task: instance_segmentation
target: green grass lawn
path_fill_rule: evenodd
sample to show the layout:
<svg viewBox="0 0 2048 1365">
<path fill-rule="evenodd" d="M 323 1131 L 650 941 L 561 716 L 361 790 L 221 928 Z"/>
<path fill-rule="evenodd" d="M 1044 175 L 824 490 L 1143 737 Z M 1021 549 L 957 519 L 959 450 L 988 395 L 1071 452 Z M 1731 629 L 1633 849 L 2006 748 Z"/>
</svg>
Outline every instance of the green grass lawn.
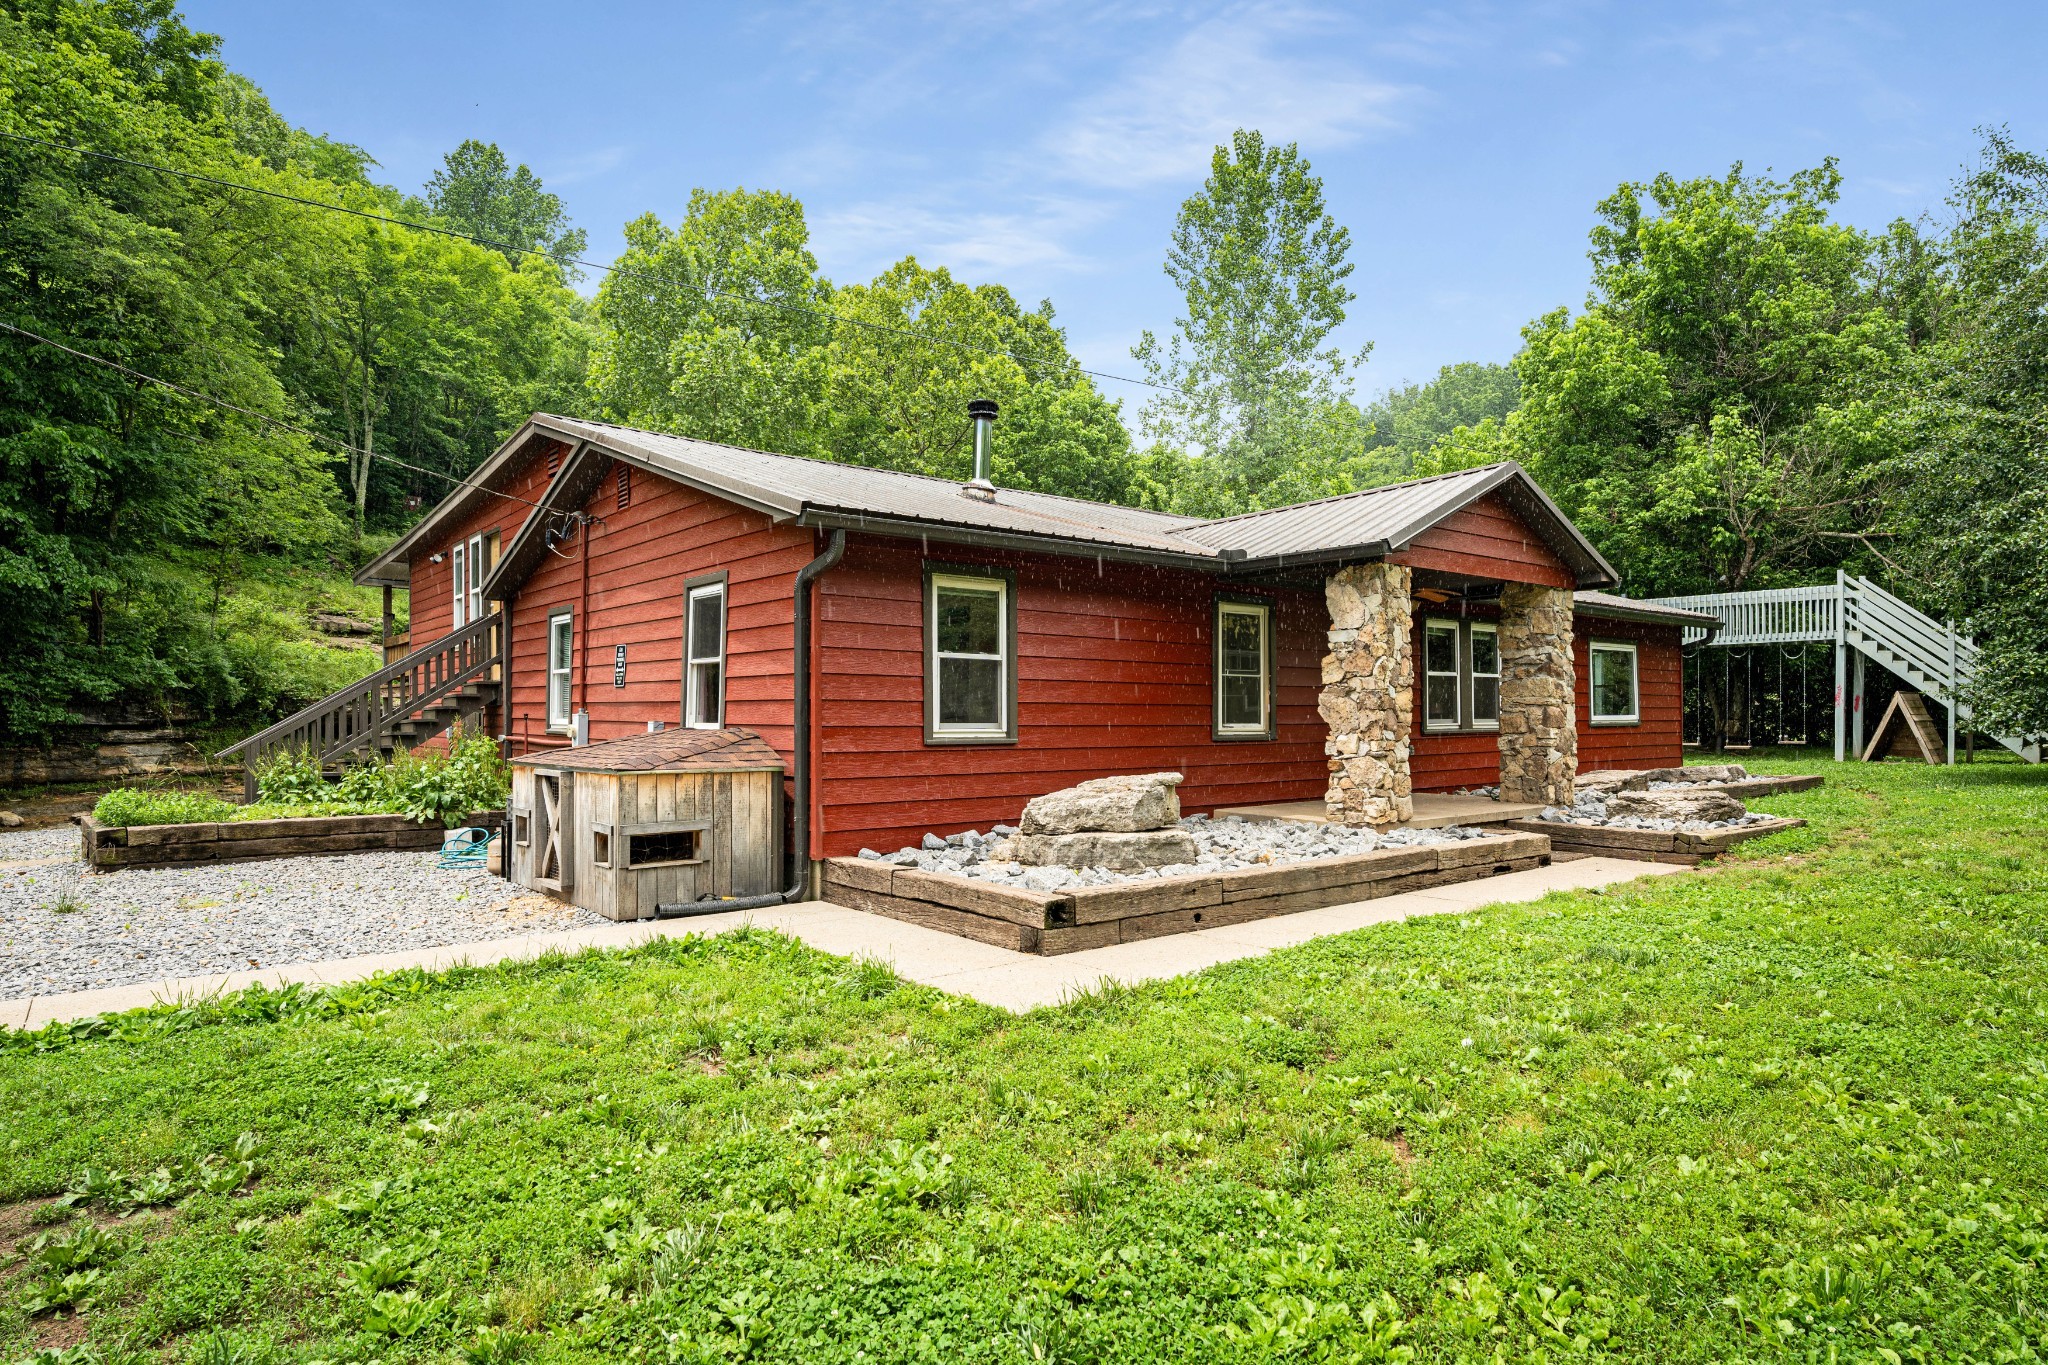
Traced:
<svg viewBox="0 0 2048 1365">
<path fill-rule="evenodd" d="M 164 1014 L 0 1051 L 0 1250 L 22 1248 L 1 1270 L 0 1360 L 75 1339 L 173 1360 L 1079 1361 L 1246 1360 L 2008 1361 L 2048 1355 L 2048 1304 L 2036 1279 L 2048 1240 L 2048 846 L 2048 772 L 1994 761 L 1948 769 L 1786 760 L 1754 768 L 1827 772 L 1826 788 L 1759 804 L 1813 822 L 1700 873 L 1521 906 L 1378 927 L 1183 979 L 1014 1017 L 759 933 L 258 1002 L 201 1018 Z M 83 1318 L 28 1304 L 78 1296 Z"/>
</svg>

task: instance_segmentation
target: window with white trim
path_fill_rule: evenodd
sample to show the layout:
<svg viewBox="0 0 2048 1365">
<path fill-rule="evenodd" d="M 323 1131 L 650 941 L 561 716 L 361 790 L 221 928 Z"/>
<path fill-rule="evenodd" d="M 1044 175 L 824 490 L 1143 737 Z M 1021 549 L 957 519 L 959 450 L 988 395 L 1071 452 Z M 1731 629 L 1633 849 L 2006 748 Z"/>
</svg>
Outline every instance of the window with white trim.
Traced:
<svg viewBox="0 0 2048 1365">
<path fill-rule="evenodd" d="M 1261 603 L 1218 601 L 1216 609 L 1216 730 L 1219 735 L 1264 736 L 1270 732 L 1271 606 Z"/>
<path fill-rule="evenodd" d="M 467 611 L 464 621 L 477 621 L 484 615 L 483 596 L 483 583 L 487 568 L 485 536 L 472 536 L 468 544 Z"/>
<path fill-rule="evenodd" d="M 466 609 L 468 599 L 467 584 L 467 546 L 459 541 L 454 546 L 451 553 L 453 594 L 452 599 L 453 626 L 458 628 L 467 623 Z"/>
<path fill-rule="evenodd" d="M 936 573 L 931 576 L 927 608 L 931 643 L 931 727 L 934 735 L 1004 737 L 1009 734 L 1009 583 L 1001 578 L 974 578 Z"/>
<path fill-rule="evenodd" d="M 1451 620 L 1429 620 L 1425 622 L 1423 648 L 1424 670 L 1424 729 L 1447 730 L 1459 728 L 1462 717 L 1461 699 L 1462 685 L 1460 664 L 1459 623 Z"/>
<path fill-rule="evenodd" d="M 723 724 L 725 640 L 725 584 L 713 583 L 690 589 L 687 596 L 685 725 L 691 728 L 716 729 Z"/>
<path fill-rule="evenodd" d="M 550 729 L 569 729 L 572 723 L 573 616 L 565 611 L 550 616 L 548 626 L 547 720 Z"/>
<path fill-rule="evenodd" d="M 1639 696 L 1637 648 L 1632 642 L 1595 642 L 1589 645 L 1589 691 L 1591 720 L 1597 724 L 1619 724 L 1636 723 L 1639 719 Z"/>
<path fill-rule="evenodd" d="M 1468 625 L 1468 659 L 1470 678 L 1471 726 L 1477 729 L 1498 729 L 1500 717 L 1500 690 L 1501 674 L 1498 629 L 1493 623 L 1473 622 Z"/>
</svg>

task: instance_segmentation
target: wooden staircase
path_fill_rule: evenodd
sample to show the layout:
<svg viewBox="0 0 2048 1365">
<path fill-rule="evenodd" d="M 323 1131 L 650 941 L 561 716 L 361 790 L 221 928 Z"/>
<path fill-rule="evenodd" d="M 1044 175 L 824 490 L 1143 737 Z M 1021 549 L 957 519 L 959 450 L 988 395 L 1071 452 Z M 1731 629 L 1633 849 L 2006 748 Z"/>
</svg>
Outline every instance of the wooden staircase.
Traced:
<svg viewBox="0 0 2048 1365">
<path fill-rule="evenodd" d="M 441 734 L 457 721 L 480 723 L 487 709 L 501 698 L 504 643 L 501 613 L 493 611 L 217 754 L 216 758 L 240 760 L 245 772 L 245 791 L 253 800 L 256 768 L 266 755 L 282 750 L 308 749 L 325 765 L 336 765 L 350 754 L 372 752 L 383 756 Z"/>
</svg>

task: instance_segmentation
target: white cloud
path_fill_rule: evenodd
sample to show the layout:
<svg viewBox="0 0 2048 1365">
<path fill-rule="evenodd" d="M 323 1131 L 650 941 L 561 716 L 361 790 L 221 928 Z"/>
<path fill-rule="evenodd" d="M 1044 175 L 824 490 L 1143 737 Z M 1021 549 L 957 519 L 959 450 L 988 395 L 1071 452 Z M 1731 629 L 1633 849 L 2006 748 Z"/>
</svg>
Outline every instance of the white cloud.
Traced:
<svg viewBox="0 0 2048 1365">
<path fill-rule="evenodd" d="M 1064 243 L 1102 218 L 1101 206 L 1071 199 L 1040 199 L 1013 213 L 956 208 L 942 203 L 907 201 L 868 201 L 825 213 L 813 222 L 813 240 L 821 258 L 862 262 L 863 271 L 873 272 L 911 253 L 930 265 L 942 265 L 969 278 L 1030 268 L 1074 269 L 1080 264 Z"/>
<path fill-rule="evenodd" d="M 1213 147 L 1226 142 L 1234 128 L 1258 128 L 1271 139 L 1299 141 L 1318 148 L 1346 144 L 1370 132 L 1397 127 L 1396 109 L 1412 94 L 1406 87 L 1375 79 L 1319 53 L 1338 23 L 1328 14 L 1281 5 L 1259 4 L 1237 9 L 1198 25 L 1162 54 L 1140 53 L 1132 59 L 1114 88 L 1083 100 L 1069 120 L 1049 133 L 1041 144 L 1070 178 L 1105 185 L 1130 185 L 1199 176 Z"/>
</svg>

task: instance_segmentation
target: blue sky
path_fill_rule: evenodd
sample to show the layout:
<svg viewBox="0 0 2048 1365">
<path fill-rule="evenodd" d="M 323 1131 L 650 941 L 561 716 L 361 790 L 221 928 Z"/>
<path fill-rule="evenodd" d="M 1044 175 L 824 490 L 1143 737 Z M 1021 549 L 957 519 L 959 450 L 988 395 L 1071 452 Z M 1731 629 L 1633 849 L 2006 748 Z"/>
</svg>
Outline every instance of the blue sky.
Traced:
<svg viewBox="0 0 2048 1365">
<path fill-rule="evenodd" d="M 821 266 L 836 281 L 864 279 L 906 254 L 1012 288 L 1028 305 L 1049 296 L 1084 364 L 1132 375 L 1129 348 L 1143 329 L 1167 330 L 1179 303 L 1159 269 L 1177 205 L 1202 182 L 1211 148 L 1241 125 L 1302 145 L 1353 240 L 1355 303 L 1341 339 L 1375 346 L 1361 386 L 1367 394 L 1461 360 L 1506 360 L 1528 319 L 1586 294 L 1586 237 L 1597 201 L 1625 179 L 1724 173 L 1732 161 L 1789 172 L 1837 155 L 1847 178 L 1842 215 L 1866 227 L 1939 210 L 1947 181 L 1976 148 L 1975 126 L 2004 122 L 2027 147 L 2048 148 L 2048 111 L 2037 59 L 2048 46 L 2048 7 L 2033 5 L 1602 4 L 1400 5 L 1030 3 L 1014 5 L 357 4 L 187 0 L 188 20 L 223 37 L 227 61 L 262 85 L 288 120 L 369 149 L 389 182 L 414 190 L 463 137 L 494 140 L 562 195 L 600 260 L 616 254 L 621 224 L 647 210 L 673 222 L 694 186 L 779 188 L 804 200 Z M 1134 411 L 1144 391 L 1106 383 Z"/>
</svg>

